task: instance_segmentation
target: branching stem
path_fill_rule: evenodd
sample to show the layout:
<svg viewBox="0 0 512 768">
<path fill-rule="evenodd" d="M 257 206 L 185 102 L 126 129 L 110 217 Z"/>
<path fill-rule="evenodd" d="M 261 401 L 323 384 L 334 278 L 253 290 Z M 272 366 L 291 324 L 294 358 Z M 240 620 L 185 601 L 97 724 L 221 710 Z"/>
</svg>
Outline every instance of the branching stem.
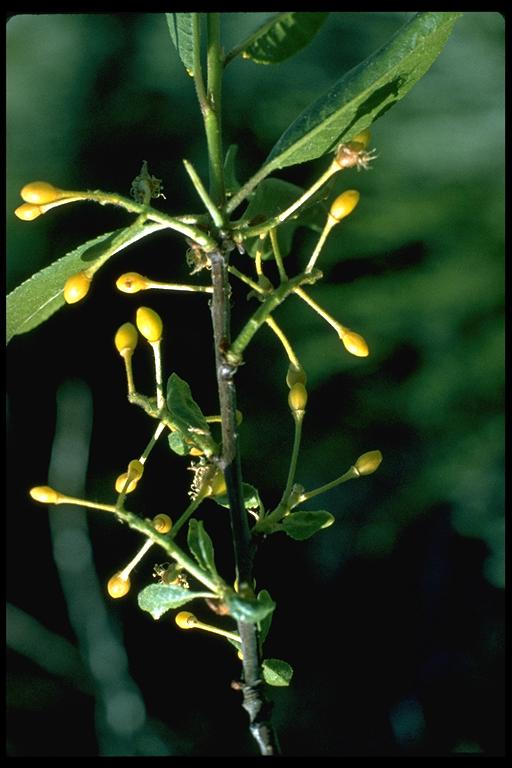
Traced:
<svg viewBox="0 0 512 768">
<path fill-rule="evenodd" d="M 237 435 L 236 412 L 236 390 L 234 380 L 236 366 L 231 363 L 227 354 L 230 347 L 230 289 L 225 255 L 220 250 L 210 254 L 213 294 L 211 309 L 214 335 L 215 357 L 222 427 L 222 448 L 221 467 L 224 473 L 230 506 L 230 516 L 238 584 L 246 589 L 252 588 L 252 566 L 254 551 L 249 528 L 247 511 L 243 502 L 241 466 Z M 250 730 L 258 745 L 262 755 L 269 756 L 278 754 L 277 740 L 271 721 L 271 704 L 266 700 L 262 678 L 257 629 L 256 624 L 238 621 L 237 626 L 243 658 L 244 681 L 241 687 L 243 694 L 243 707 L 249 713 Z"/>
</svg>

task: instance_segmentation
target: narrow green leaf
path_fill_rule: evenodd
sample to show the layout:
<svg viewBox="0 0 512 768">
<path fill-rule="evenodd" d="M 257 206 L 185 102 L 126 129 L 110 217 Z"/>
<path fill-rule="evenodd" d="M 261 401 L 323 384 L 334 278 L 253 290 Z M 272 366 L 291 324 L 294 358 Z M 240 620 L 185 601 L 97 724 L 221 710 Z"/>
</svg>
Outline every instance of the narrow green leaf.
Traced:
<svg viewBox="0 0 512 768">
<path fill-rule="evenodd" d="M 272 621 L 273 616 L 273 612 L 269 612 L 258 624 L 260 648 L 263 648 L 263 645 L 268 635 Z M 259 602 L 266 603 L 272 602 L 271 596 L 267 590 L 261 590 L 258 594 L 257 598 Z"/>
<path fill-rule="evenodd" d="M 238 621 L 254 623 L 260 622 L 274 610 L 276 606 L 275 602 L 271 598 L 267 592 L 260 600 L 245 598 L 230 590 L 225 597 L 225 601 L 228 606 L 231 616 Z"/>
<path fill-rule="evenodd" d="M 200 566 L 211 574 L 215 579 L 219 576 L 215 565 L 214 556 L 214 548 L 211 538 L 204 528 L 203 522 L 192 518 L 189 523 L 187 542 L 191 552 Z"/>
<path fill-rule="evenodd" d="M 370 125 L 407 94 L 417 81 L 428 71 L 447 41 L 460 12 L 422 12 L 417 14 L 408 22 L 381 48 L 345 75 L 325 94 L 318 99 L 301 114 L 284 133 L 272 150 L 265 164 L 257 175 L 260 180 L 272 171 L 317 158 L 335 148 L 341 140 L 347 141 Z"/>
<path fill-rule="evenodd" d="M 171 419 L 181 433 L 185 441 L 189 439 L 209 456 L 215 453 L 217 447 L 211 435 L 208 424 L 201 410 L 193 398 L 188 384 L 174 372 L 169 378 L 167 384 L 167 405 Z"/>
<path fill-rule="evenodd" d="M 293 674 L 293 669 L 286 661 L 270 658 L 272 659 L 265 659 L 262 663 L 263 676 L 266 683 L 273 686 L 283 687 L 289 685 Z"/>
<path fill-rule="evenodd" d="M 261 27 L 255 34 L 251 36 L 249 45 L 243 48 L 242 53 L 243 58 L 248 59 L 260 64 L 277 64 L 292 56 L 307 45 L 317 33 L 328 16 L 328 12 L 288 12 L 279 14 Z"/>
<path fill-rule="evenodd" d="M 210 596 L 212 593 L 204 592 L 194 592 L 177 585 L 172 585 L 152 584 L 143 589 L 138 595 L 138 603 L 140 608 L 150 613 L 155 620 L 159 619 L 161 616 L 169 610 L 180 607 L 196 598 L 201 597 Z"/>
<path fill-rule="evenodd" d="M 321 529 L 329 527 L 335 520 L 334 516 L 328 512 L 323 511 L 300 511 L 290 514 L 283 518 L 281 525 L 281 529 L 290 537 L 296 540 L 304 540 L 309 538 Z"/>
<path fill-rule="evenodd" d="M 303 195 L 304 189 L 296 185 L 280 179 L 270 178 L 263 181 L 256 189 L 244 214 L 243 219 L 250 225 L 254 225 L 276 216 L 288 208 Z M 294 233 L 299 226 L 307 227 L 318 232 L 322 230 L 327 213 L 326 209 L 320 203 L 327 195 L 332 185 L 326 185 L 319 194 L 315 195 L 301 210 L 299 214 L 277 227 L 277 237 L 281 253 L 283 257 L 290 252 Z M 262 245 L 259 237 L 247 239 L 244 243 L 246 249 L 254 258 L 258 247 L 260 246 L 263 260 L 273 258 L 273 253 L 269 237 Z"/>
<path fill-rule="evenodd" d="M 236 157 L 238 150 L 238 145 L 234 144 L 230 144 L 226 153 L 224 164 L 224 176 L 226 195 L 231 196 L 237 192 L 241 187 L 236 175 Z"/>
<path fill-rule="evenodd" d="M 192 13 L 165 13 L 171 39 L 185 68 L 190 76 L 194 75 L 193 35 L 193 30 Z"/>
<path fill-rule="evenodd" d="M 92 240 L 88 241 L 33 275 L 11 292 L 7 297 L 7 343 L 16 335 L 30 331 L 43 323 L 66 304 L 63 295 L 63 288 L 68 278 L 80 271 L 86 269 L 96 272 L 111 256 L 143 237 L 162 228 L 160 224 L 145 225 L 135 224 L 130 227 L 103 234 Z"/>
<path fill-rule="evenodd" d="M 255 509 L 260 507 L 260 498 L 257 489 L 247 483 L 242 483 L 242 488 L 244 503 L 246 509 Z M 210 498 L 222 507 L 229 508 L 229 499 L 227 494 L 228 493 Z"/>
</svg>

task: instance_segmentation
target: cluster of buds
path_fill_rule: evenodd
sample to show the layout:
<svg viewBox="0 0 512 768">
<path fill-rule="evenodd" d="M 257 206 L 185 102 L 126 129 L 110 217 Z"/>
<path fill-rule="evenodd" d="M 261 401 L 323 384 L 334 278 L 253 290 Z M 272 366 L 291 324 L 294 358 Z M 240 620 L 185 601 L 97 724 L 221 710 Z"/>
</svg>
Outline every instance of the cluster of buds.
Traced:
<svg viewBox="0 0 512 768">
<path fill-rule="evenodd" d="M 148 550 L 152 547 L 154 543 L 151 539 L 147 539 L 140 550 L 125 568 L 115 573 L 109 580 L 107 584 L 107 589 L 108 593 L 112 598 L 117 599 L 124 597 L 130 591 L 131 585 L 130 575 L 134 568 L 142 559 Z M 166 534 L 170 532 L 172 528 L 172 520 L 167 514 L 160 514 L 152 519 L 153 528 L 162 534 Z"/>
<path fill-rule="evenodd" d="M 62 190 L 45 181 L 35 181 L 27 184 L 23 187 L 20 193 L 22 198 L 25 202 L 15 210 L 15 214 L 21 221 L 31 221 L 55 207 L 61 205 L 81 199 L 82 198 L 73 192 Z"/>
<path fill-rule="evenodd" d="M 143 474 L 144 466 L 140 460 L 133 460 L 130 461 L 126 472 L 119 475 L 115 483 L 115 489 L 117 493 L 124 493 L 128 494 L 134 491 L 139 481 Z"/>
</svg>

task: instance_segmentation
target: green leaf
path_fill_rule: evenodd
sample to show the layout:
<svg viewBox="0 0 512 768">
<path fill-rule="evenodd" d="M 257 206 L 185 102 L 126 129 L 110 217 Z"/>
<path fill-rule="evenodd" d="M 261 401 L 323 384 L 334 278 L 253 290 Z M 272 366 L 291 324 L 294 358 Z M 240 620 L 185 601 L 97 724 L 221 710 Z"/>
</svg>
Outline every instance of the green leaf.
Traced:
<svg viewBox="0 0 512 768">
<path fill-rule="evenodd" d="M 257 174 L 259 179 L 278 169 L 315 159 L 335 148 L 341 140 L 347 141 L 365 129 L 407 94 L 417 81 L 428 71 L 447 41 L 460 12 L 422 12 L 417 14 L 408 22 L 382 47 L 346 74 L 327 92 L 306 109 L 287 129 L 272 150 L 264 166 Z"/>
<path fill-rule="evenodd" d="M 242 488 L 244 503 L 246 509 L 254 509 L 260 507 L 260 498 L 257 489 L 247 483 L 242 483 Z M 229 508 L 229 499 L 227 494 L 224 494 L 210 498 L 222 507 Z"/>
<path fill-rule="evenodd" d="M 224 164 L 224 176 L 226 193 L 229 197 L 237 192 L 241 187 L 236 175 L 236 168 L 235 163 L 238 150 L 238 145 L 234 144 L 230 144 L 226 153 Z"/>
<path fill-rule="evenodd" d="M 16 335 L 30 331 L 49 319 L 53 314 L 66 305 L 63 295 L 63 289 L 67 279 L 78 272 L 87 269 L 94 273 L 113 255 L 134 242 L 161 228 L 161 225 L 134 225 L 130 227 L 106 233 L 88 241 L 33 275 L 7 295 L 7 343 Z"/>
<path fill-rule="evenodd" d="M 293 669 L 286 661 L 270 658 L 272 659 L 265 659 L 262 663 L 263 676 L 266 683 L 270 685 L 283 687 L 289 685 L 293 674 Z"/>
<path fill-rule="evenodd" d="M 188 439 L 208 456 L 216 452 L 217 446 L 211 435 L 208 424 L 201 410 L 192 397 L 189 385 L 174 372 L 169 378 L 167 384 L 167 405 L 171 419 L 181 434 L 186 443 Z"/>
<path fill-rule="evenodd" d="M 250 225 L 257 224 L 275 216 L 284 211 L 303 195 L 304 189 L 296 185 L 280 179 L 271 178 L 263 181 L 258 186 L 250 201 L 242 219 Z M 277 237 L 281 253 L 283 257 L 290 253 L 293 236 L 298 227 L 303 226 L 320 232 L 324 225 L 327 212 L 324 206 L 317 204 L 328 196 L 331 186 L 325 185 L 319 194 L 315 195 L 301 210 L 298 215 L 278 226 L 277 231 Z M 249 238 L 244 242 L 244 246 L 251 256 L 255 257 L 257 248 L 261 247 L 263 259 L 273 258 L 273 253 L 269 237 L 261 244 L 259 237 Z"/>
<path fill-rule="evenodd" d="M 242 58 L 249 59 L 258 64 L 276 64 L 292 56 L 307 45 L 311 41 L 325 21 L 328 16 L 328 12 L 285 12 L 278 15 L 263 25 L 250 39 L 250 44 L 242 49 Z"/>
<path fill-rule="evenodd" d="M 258 624 L 260 647 L 263 648 L 263 645 L 269 632 L 272 621 L 273 616 L 273 612 L 269 612 Z M 268 604 L 270 602 L 272 602 L 271 596 L 267 590 L 261 590 L 258 594 L 257 598 L 260 602 Z"/>
<path fill-rule="evenodd" d="M 180 607 L 196 598 L 201 597 L 212 596 L 210 592 L 194 592 L 177 585 L 173 585 L 153 584 L 146 587 L 138 594 L 138 603 L 140 608 L 150 613 L 155 620 L 159 619 L 161 616 L 169 610 Z"/>
<path fill-rule="evenodd" d="M 192 13 L 166 13 L 167 22 L 169 31 L 172 41 L 185 68 L 190 76 L 194 75 L 193 35 L 193 28 Z"/>
<path fill-rule="evenodd" d="M 190 451 L 191 446 L 186 443 L 181 432 L 179 430 L 172 432 L 168 435 L 168 441 L 170 449 L 177 454 L 181 456 L 188 455 Z"/>
<path fill-rule="evenodd" d="M 261 622 L 266 617 L 275 609 L 276 605 L 267 592 L 259 599 L 245 598 L 232 591 L 228 591 L 225 596 L 225 601 L 229 608 L 231 616 L 238 621 L 253 623 Z"/>
<path fill-rule="evenodd" d="M 215 579 L 219 576 L 215 565 L 213 544 L 211 538 L 204 528 L 203 522 L 191 518 L 189 524 L 187 542 L 190 550 L 200 566 L 211 574 Z"/>
<path fill-rule="evenodd" d="M 304 540 L 309 538 L 321 529 L 329 527 L 335 520 L 334 516 L 326 511 L 298 511 L 283 518 L 281 525 L 282 530 L 290 537 L 296 540 Z"/>
</svg>

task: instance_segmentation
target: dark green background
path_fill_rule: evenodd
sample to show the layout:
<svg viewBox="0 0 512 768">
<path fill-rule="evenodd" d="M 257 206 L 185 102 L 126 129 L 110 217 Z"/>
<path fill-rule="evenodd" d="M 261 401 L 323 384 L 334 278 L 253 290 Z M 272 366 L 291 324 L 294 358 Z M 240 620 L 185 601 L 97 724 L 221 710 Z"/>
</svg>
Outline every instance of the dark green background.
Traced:
<svg viewBox="0 0 512 768">
<path fill-rule="evenodd" d="M 333 512 L 337 524 L 303 544 L 276 536 L 262 544 L 256 570 L 258 588 L 268 588 L 278 605 L 266 653 L 289 661 L 296 670 L 291 688 L 271 690 L 283 751 L 289 755 L 440 755 L 462 752 L 504 754 L 504 416 L 504 19 L 497 13 L 466 13 L 458 22 L 444 52 L 410 94 L 374 125 L 372 141 L 380 155 L 371 172 L 340 174 L 334 192 L 356 186 L 362 199 L 354 215 L 334 231 L 320 259 L 325 280 L 309 292 L 345 325 L 363 334 L 372 349 L 367 360 L 348 356 L 333 331 L 293 296 L 276 314 L 308 372 L 310 398 L 297 477 L 308 488 L 330 481 L 365 451 L 380 448 L 385 459 L 375 476 L 341 486 L 308 506 Z M 98 274 L 86 302 L 60 311 L 45 326 L 11 341 L 7 354 L 8 426 L 8 601 L 40 622 L 28 631 L 19 614 L 9 622 L 7 739 L 10 756 L 141 754 L 240 755 L 256 753 L 237 694 L 228 685 L 240 672 L 233 650 L 217 638 L 179 632 L 168 617 L 156 623 L 136 608 L 136 589 L 150 582 L 153 554 L 137 570 L 129 598 L 117 604 L 105 597 L 106 610 L 127 653 L 132 684 L 139 688 L 133 728 L 119 731 L 87 680 L 82 661 L 68 647 L 59 654 L 60 672 L 30 659 L 46 644 L 40 625 L 76 645 L 76 636 L 52 556 L 47 510 L 27 498 L 28 487 L 47 482 L 59 387 L 78 398 L 86 383 L 92 396 L 93 418 L 87 496 L 108 502 L 114 499 L 112 481 L 147 443 L 151 427 L 142 413 L 126 404 L 123 368 L 111 343 L 116 330 L 142 302 L 159 310 L 166 321 L 165 367 L 188 379 L 205 413 L 217 411 L 208 307 L 205 297 L 150 293 L 141 297 L 118 294 L 113 284 L 120 273 L 133 269 L 161 280 L 186 280 L 183 243 L 172 234 L 160 234 L 117 256 Z M 157 203 L 172 214 L 199 209 L 180 160 L 185 156 L 206 176 L 204 139 L 192 85 L 172 48 L 163 14 L 44 14 L 14 16 L 7 25 L 7 290 L 80 243 L 129 222 L 125 212 L 84 203 L 60 208 L 30 224 L 18 221 L 11 211 L 20 204 L 19 189 L 29 180 L 44 179 L 68 189 L 96 188 L 127 193 L 143 159 L 164 184 L 167 200 Z M 408 13 L 333 13 L 308 49 L 276 68 L 236 60 L 226 72 L 224 96 L 225 145 L 239 143 L 239 179 L 254 173 L 284 129 L 319 94 L 388 39 Z M 268 506 L 279 500 L 293 431 L 287 408 L 286 360 L 271 332 L 264 328 L 254 341 L 238 376 L 244 478 L 258 487 Z M 161 444 L 152 455 L 144 482 L 129 504 L 143 515 L 164 511 L 176 517 L 185 504 L 189 476 L 184 463 Z M 140 539 L 97 512 L 88 516 L 95 570 L 102 585 L 135 554 Z M 227 512 L 207 503 L 202 516 L 209 531 L 220 540 L 217 559 L 229 579 L 231 566 Z M 267 14 L 223 14 L 227 49 L 253 29 Z M 281 177 L 307 186 L 325 169 L 326 159 L 282 172 Z M 315 237 L 299 229 L 289 261 L 291 271 L 305 264 Z M 151 387 L 150 358 L 143 348 L 135 356 L 135 378 L 142 392 Z M 237 288 L 232 299 L 235 331 L 251 309 Z M 72 442 L 65 453 L 70 466 L 76 452 Z M 203 620 L 221 621 L 204 609 Z"/>
</svg>

